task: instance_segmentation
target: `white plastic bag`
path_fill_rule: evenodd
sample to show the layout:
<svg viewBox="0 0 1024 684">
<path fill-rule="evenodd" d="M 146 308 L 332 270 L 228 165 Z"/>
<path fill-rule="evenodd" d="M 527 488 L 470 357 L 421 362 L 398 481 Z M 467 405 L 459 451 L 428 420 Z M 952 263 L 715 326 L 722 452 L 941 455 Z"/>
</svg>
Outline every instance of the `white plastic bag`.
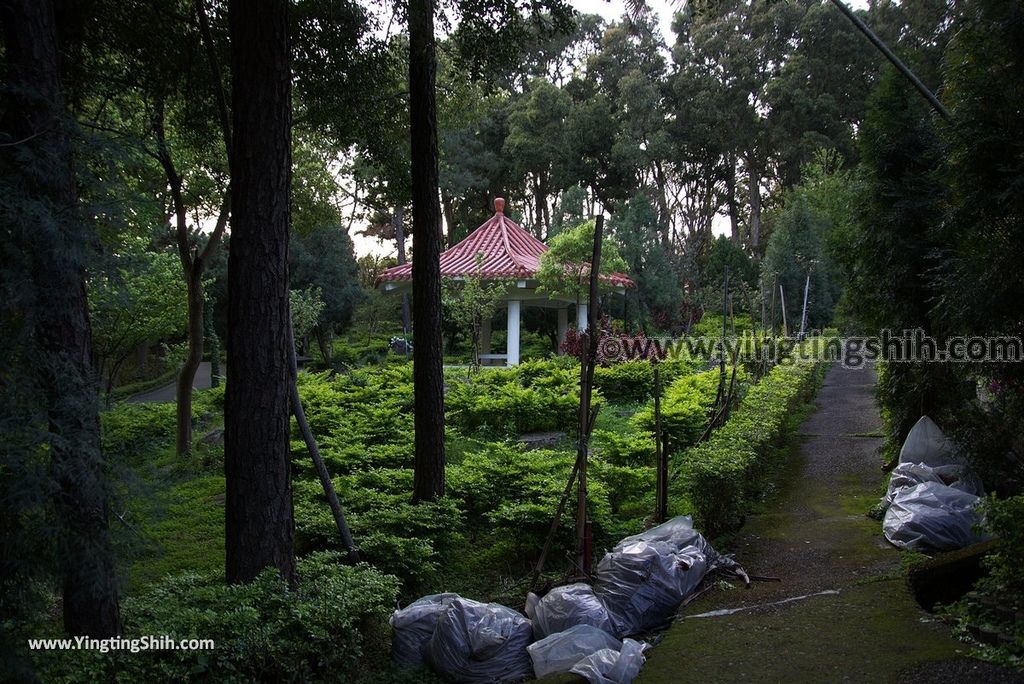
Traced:
<svg viewBox="0 0 1024 684">
<path fill-rule="evenodd" d="M 457 593 L 443 593 L 422 597 L 405 608 L 395 611 L 389 621 L 393 629 L 391 656 L 394 662 L 404 667 L 418 667 L 424 665 L 425 650 L 433 634 L 440 615 L 445 611 L 452 600 L 459 598 Z"/>
<path fill-rule="evenodd" d="M 976 509 L 980 497 L 937 482 L 926 482 L 898 491 L 883 520 L 883 530 L 886 537 L 891 543 L 902 548 L 921 551 L 946 551 L 959 549 L 984 540 L 988 537 L 974 528 L 983 521 Z"/>
<path fill-rule="evenodd" d="M 614 630 L 608 610 L 589 585 L 582 583 L 577 583 L 554 588 L 532 605 L 529 596 L 527 614 L 532 618 L 535 637 L 540 639 L 565 630 L 575 625 L 591 625 L 607 632 L 613 632 Z"/>
<path fill-rule="evenodd" d="M 669 621 L 681 601 L 697 587 L 709 568 L 707 557 L 701 550 L 693 546 L 676 551 L 670 542 L 662 541 L 655 542 L 637 541 L 625 546 L 620 545 L 603 557 L 598 566 L 594 592 L 603 602 L 611 616 L 616 636 L 628 636 L 653 629 Z"/>
<path fill-rule="evenodd" d="M 590 625 L 582 624 L 551 635 L 530 645 L 527 649 L 533 664 L 534 674 L 538 679 L 553 673 L 568 671 L 582 659 L 602 649 L 614 649 L 617 653 L 622 647 L 622 643 L 603 630 Z"/>
<path fill-rule="evenodd" d="M 928 416 L 922 416 L 910 431 L 901 449 L 899 459 L 899 463 L 910 463 L 925 464 L 932 467 L 956 463 L 955 448 L 952 442 L 947 438 L 939 427 Z"/>
<path fill-rule="evenodd" d="M 605 649 L 596 652 L 577 663 L 570 671 L 583 677 L 591 684 L 630 684 L 637 675 L 645 661 L 644 650 L 647 644 L 630 639 L 624 639 L 621 650 Z"/>
<path fill-rule="evenodd" d="M 496 604 L 486 604 L 458 597 L 452 601 L 440 617 L 427 649 L 427 660 L 437 673 L 453 681 L 468 684 L 487 682 L 510 682 L 532 677 L 533 668 L 527 647 L 533 640 L 533 631 L 530 621 L 515 610 Z"/>
</svg>

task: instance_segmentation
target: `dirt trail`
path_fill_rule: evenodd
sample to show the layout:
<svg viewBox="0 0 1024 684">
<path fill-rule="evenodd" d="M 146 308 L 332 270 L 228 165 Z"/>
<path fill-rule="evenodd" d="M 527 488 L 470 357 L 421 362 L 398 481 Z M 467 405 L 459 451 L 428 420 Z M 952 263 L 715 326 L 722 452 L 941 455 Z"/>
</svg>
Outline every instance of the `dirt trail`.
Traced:
<svg viewBox="0 0 1024 684">
<path fill-rule="evenodd" d="M 847 370 L 837 365 L 830 370 L 816 400 L 816 409 L 799 428 L 800 443 L 782 479 L 782 489 L 764 511 L 751 517 L 727 547 L 751 574 L 782 578 L 778 583 L 755 583 L 752 589 L 715 590 L 688 605 L 651 655 L 637 682 L 650 684 L 658 682 L 827 682 L 1008 681 L 1006 673 L 964 657 L 969 649 L 917 605 L 902 578 L 900 553 L 882 538 L 879 522 L 867 518 L 864 513 L 879 496 L 885 476 L 878 470 L 881 422 L 873 394 L 875 375 L 873 369 Z M 739 608 L 738 612 L 700 617 L 704 613 Z"/>
</svg>

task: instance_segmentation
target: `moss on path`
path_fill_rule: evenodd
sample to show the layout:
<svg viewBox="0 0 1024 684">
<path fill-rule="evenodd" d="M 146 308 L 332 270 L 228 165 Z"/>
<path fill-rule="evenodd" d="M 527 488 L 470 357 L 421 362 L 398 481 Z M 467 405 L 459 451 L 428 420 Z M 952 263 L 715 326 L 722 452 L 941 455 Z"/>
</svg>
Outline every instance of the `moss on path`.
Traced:
<svg viewBox="0 0 1024 684">
<path fill-rule="evenodd" d="M 969 663 L 958 669 L 957 680 L 969 682 L 973 661 L 951 661 L 969 651 L 916 604 L 906 585 L 899 552 L 885 542 L 878 522 L 868 519 L 864 513 L 880 495 L 885 477 L 879 469 L 880 419 L 873 395 L 875 376 L 872 369 L 850 370 L 838 366 L 831 368 L 816 401 L 816 409 L 801 425 L 798 445 L 787 466 L 779 494 L 729 541 L 728 548 L 752 575 L 779 577 L 781 582 L 755 583 L 753 588 L 711 592 L 690 604 L 652 653 L 637 682 L 699 682 L 879 682 L 912 680 L 918 667 L 939 662 Z M 729 615 L 693 617 L 713 610 L 742 608 Z M 778 601 L 810 594 L 819 594 L 783 603 Z"/>
</svg>

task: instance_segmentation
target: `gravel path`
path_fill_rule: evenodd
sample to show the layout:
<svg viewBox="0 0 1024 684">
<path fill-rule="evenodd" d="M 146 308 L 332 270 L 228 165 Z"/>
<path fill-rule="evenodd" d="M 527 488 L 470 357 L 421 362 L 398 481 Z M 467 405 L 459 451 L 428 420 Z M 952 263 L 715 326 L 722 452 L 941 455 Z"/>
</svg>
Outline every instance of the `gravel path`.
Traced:
<svg viewBox="0 0 1024 684">
<path fill-rule="evenodd" d="M 159 403 L 172 402 L 176 400 L 176 383 L 172 383 L 149 391 L 134 395 L 126 400 L 129 403 Z M 210 363 L 205 361 L 200 364 L 193 382 L 193 389 L 207 389 L 211 387 L 211 368 Z"/>
<path fill-rule="evenodd" d="M 778 496 L 758 514 L 752 516 L 726 546 L 752 575 L 778 577 L 780 582 L 758 582 L 750 589 L 714 590 L 689 605 L 652 653 L 637 682 L 954 682 L 1023 681 L 1018 675 L 966 658 L 970 648 L 952 638 L 947 628 L 917 606 L 902 577 L 900 553 L 882 538 L 880 524 L 864 515 L 881 494 L 885 477 L 879 468 L 882 424 L 873 395 L 874 369 L 846 369 L 837 365 L 830 370 L 816 400 L 816 409 L 799 428 L 799 446 L 789 460 Z M 714 610 L 743 609 L 724 616 L 694 617 Z"/>
</svg>

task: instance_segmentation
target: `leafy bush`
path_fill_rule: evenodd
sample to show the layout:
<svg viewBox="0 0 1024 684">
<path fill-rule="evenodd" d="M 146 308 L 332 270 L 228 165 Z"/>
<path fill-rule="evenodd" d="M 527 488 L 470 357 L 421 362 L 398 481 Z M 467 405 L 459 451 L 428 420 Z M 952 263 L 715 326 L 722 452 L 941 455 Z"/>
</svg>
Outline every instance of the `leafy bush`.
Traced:
<svg viewBox="0 0 1024 684">
<path fill-rule="evenodd" d="M 1024 495 L 1001 500 L 993 496 L 983 503 L 986 524 L 997 540 L 995 550 L 982 561 L 989 574 L 979 580 L 971 593 L 946 611 L 956 620 L 958 635 L 978 640 L 980 636 L 997 643 L 978 643 L 978 655 L 987 660 L 1019 667 L 1024 663 L 1024 623 L 1018 618 L 1024 610 L 1024 527 L 1019 523 L 1024 517 Z"/>
<path fill-rule="evenodd" d="M 145 404 L 121 404 L 101 415 L 102 446 L 105 454 L 126 457 L 134 457 L 173 444 L 175 435 L 175 403 L 147 403 Z"/>
<path fill-rule="evenodd" d="M 392 610 L 398 590 L 398 580 L 366 565 L 342 566 L 339 554 L 319 553 L 298 561 L 299 587 L 291 588 L 270 568 L 249 584 L 227 585 L 220 576 L 190 574 L 167 578 L 144 595 L 124 601 L 125 638 L 164 634 L 176 639 L 202 638 L 215 640 L 214 650 L 113 651 L 104 655 L 98 651 L 38 652 L 41 680 L 54 682 L 117 681 L 189 681 L 200 679 L 224 682 L 333 680 L 349 682 L 365 672 L 366 664 L 385 659 L 386 621 Z"/>
<path fill-rule="evenodd" d="M 574 453 L 545 450 L 526 450 L 519 444 L 492 444 L 488 450 L 467 454 L 460 466 L 449 469 L 449 496 L 459 500 L 471 525 L 471 531 L 480 539 L 484 538 L 507 559 L 521 559 L 525 570 L 539 553 L 547 533 L 575 458 Z M 614 524 L 610 519 L 609 490 L 599 481 L 591 481 L 589 491 L 590 511 L 595 530 L 595 538 L 605 534 Z M 560 544 L 572 545 L 574 506 L 567 506 L 561 526 Z"/>
<path fill-rule="evenodd" d="M 415 505 L 411 504 L 412 470 L 380 470 L 335 479 L 335 487 L 363 559 L 385 572 L 399 576 L 408 591 L 418 589 L 434 579 L 443 559 L 460 541 L 464 523 L 458 502 L 449 498 Z M 297 543 L 302 551 L 340 548 L 340 541 L 336 525 L 324 496 L 320 482 L 314 478 L 294 481 L 294 491 Z"/>
<path fill-rule="evenodd" d="M 682 377 L 668 386 L 661 404 L 662 418 L 662 429 L 669 439 L 669 448 L 674 452 L 687 448 L 695 443 L 703 433 L 709 420 L 709 413 L 716 399 L 720 378 L 719 371 L 715 370 Z M 653 434 L 656 424 L 652 401 L 633 417 L 635 427 Z M 739 391 L 741 396 L 746 385 L 746 374 L 741 367 L 737 372 L 736 381 Z"/>
<path fill-rule="evenodd" d="M 594 377 L 595 385 L 606 399 L 613 402 L 626 401 L 643 401 L 652 397 L 654 392 L 654 374 L 653 367 L 650 362 L 642 360 L 636 360 L 595 368 Z"/>
<path fill-rule="evenodd" d="M 710 439 L 687 450 L 677 459 L 682 471 L 682 477 L 677 478 L 674 488 L 693 505 L 698 525 L 712 535 L 734 528 L 740 524 L 750 504 L 761 496 L 763 484 L 762 476 L 768 456 L 784 435 L 794 408 L 809 398 L 817 383 L 819 364 L 778 365 L 748 391 L 743 401 L 725 424 L 714 432 Z"/>
<path fill-rule="evenodd" d="M 449 375 L 446 400 L 448 417 L 451 424 L 466 433 L 479 433 L 507 436 L 523 433 L 555 430 L 572 431 L 578 420 L 579 392 L 579 370 L 564 361 L 532 361 L 510 369 L 487 370 L 476 374 L 469 380 L 464 376 Z M 594 402 L 601 402 L 600 393 L 595 393 Z"/>
<path fill-rule="evenodd" d="M 632 432 L 626 436 L 610 430 L 601 430 L 595 429 L 592 438 L 592 446 L 602 459 L 614 465 L 626 466 L 653 465 L 655 446 L 652 435 L 638 432 Z"/>
</svg>

